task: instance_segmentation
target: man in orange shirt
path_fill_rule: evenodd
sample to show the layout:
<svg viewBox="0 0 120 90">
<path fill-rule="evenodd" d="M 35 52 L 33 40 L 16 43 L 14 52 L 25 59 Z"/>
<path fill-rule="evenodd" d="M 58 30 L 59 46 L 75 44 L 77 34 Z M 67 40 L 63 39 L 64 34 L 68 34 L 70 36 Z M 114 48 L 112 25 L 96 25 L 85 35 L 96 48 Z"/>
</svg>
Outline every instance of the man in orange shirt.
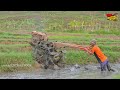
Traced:
<svg viewBox="0 0 120 90">
<path fill-rule="evenodd" d="M 106 67 L 108 70 L 109 71 L 113 71 L 114 72 L 113 68 L 112 70 L 109 64 L 109 62 L 107 56 L 105 56 L 101 50 L 96 44 L 96 40 L 92 40 L 90 43 L 90 47 L 88 51 L 87 51 L 90 55 L 94 54 L 100 64 L 101 68 L 101 71 L 106 71 Z"/>
</svg>

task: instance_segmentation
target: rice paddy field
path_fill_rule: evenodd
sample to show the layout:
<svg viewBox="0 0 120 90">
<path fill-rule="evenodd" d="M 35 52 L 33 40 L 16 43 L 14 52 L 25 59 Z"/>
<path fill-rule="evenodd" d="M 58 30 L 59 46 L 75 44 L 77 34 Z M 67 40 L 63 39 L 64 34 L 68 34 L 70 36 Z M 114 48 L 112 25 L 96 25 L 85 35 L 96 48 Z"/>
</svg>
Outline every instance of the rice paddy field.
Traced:
<svg viewBox="0 0 120 90">
<path fill-rule="evenodd" d="M 120 61 L 120 23 L 119 18 L 118 16 L 118 21 L 108 21 L 105 15 L 107 13 L 113 13 L 117 12 L 119 16 L 120 12 L 118 11 L 0 11 L 0 72 L 10 72 L 22 70 L 29 70 L 34 69 L 35 62 L 32 57 L 32 49 L 30 45 L 29 46 L 29 42 L 31 39 L 31 32 L 35 30 L 38 31 L 47 33 L 49 40 L 55 42 L 55 41 L 62 42 L 72 43 L 77 44 L 84 45 L 88 46 L 90 41 L 90 40 L 95 39 L 97 40 L 97 43 L 106 56 L 108 56 L 110 63 L 119 63 Z M 98 63 L 95 57 L 88 54 L 83 51 L 71 49 L 72 48 L 66 48 L 65 60 L 66 64 L 76 64 L 76 63 L 81 65 Z"/>
</svg>

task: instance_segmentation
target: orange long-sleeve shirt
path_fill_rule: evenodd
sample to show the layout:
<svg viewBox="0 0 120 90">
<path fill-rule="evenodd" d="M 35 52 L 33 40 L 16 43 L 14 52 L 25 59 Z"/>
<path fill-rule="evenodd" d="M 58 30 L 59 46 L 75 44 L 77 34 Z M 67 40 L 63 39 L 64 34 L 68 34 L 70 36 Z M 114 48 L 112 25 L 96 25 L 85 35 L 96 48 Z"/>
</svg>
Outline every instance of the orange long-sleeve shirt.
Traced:
<svg viewBox="0 0 120 90">
<path fill-rule="evenodd" d="M 99 58 L 101 61 L 102 62 L 104 62 L 107 58 L 96 44 L 92 49 L 91 48 L 92 53 L 96 53 L 96 54 Z"/>
</svg>

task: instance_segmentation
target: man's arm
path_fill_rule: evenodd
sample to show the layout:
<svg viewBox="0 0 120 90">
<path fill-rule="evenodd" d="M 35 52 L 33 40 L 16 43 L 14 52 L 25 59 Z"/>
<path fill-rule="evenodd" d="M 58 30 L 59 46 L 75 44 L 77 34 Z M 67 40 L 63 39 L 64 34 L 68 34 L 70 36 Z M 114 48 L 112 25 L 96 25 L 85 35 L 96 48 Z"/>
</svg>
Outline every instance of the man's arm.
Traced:
<svg viewBox="0 0 120 90">
<path fill-rule="evenodd" d="M 84 49 L 88 54 L 93 55 L 93 53 L 90 48 L 91 47 L 85 47 Z"/>
<path fill-rule="evenodd" d="M 80 48 L 79 49 L 84 51 L 91 55 L 93 54 L 93 53 L 88 45 L 88 47 L 78 46 L 76 46 L 76 48 Z"/>
</svg>

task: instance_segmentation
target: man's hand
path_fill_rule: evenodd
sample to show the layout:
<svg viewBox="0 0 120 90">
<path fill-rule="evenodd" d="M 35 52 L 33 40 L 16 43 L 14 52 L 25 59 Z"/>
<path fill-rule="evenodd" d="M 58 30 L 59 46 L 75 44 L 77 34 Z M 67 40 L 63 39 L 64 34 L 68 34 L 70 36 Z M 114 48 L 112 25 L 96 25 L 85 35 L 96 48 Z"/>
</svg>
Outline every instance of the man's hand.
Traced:
<svg viewBox="0 0 120 90">
<path fill-rule="evenodd" d="M 79 47 L 79 49 L 84 51 L 91 55 L 93 54 L 90 49 L 90 47 Z"/>
<path fill-rule="evenodd" d="M 88 54 L 93 55 L 93 53 L 91 52 Z"/>
<path fill-rule="evenodd" d="M 83 49 L 89 54 L 92 55 L 93 54 L 89 48 L 87 47 Z"/>
<path fill-rule="evenodd" d="M 93 53 L 88 51 L 86 52 L 90 55 L 93 55 Z"/>
</svg>

